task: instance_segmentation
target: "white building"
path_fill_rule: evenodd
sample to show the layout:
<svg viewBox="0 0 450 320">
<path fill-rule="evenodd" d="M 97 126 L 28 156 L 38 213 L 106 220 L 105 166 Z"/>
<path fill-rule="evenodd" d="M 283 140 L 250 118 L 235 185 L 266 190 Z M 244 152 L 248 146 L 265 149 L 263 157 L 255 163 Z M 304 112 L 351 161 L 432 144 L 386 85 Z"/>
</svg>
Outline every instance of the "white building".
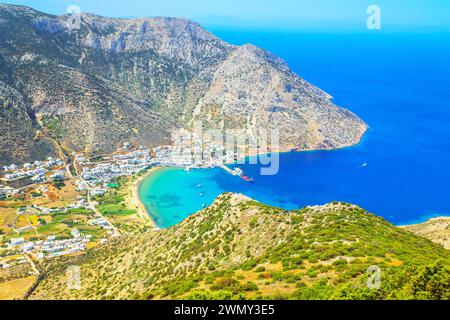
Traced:
<svg viewBox="0 0 450 320">
<path fill-rule="evenodd" d="M 106 193 L 107 193 L 108 190 L 106 189 L 98 188 L 91 191 L 91 196 L 100 196 Z"/>
<path fill-rule="evenodd" d="M 81 236 L 81 235 L 78 229 L 74 229 L 71 231 L 71 235 L 75 238 L 80 238 Z"/>
<path fill-rule="evenodd" d="M 14 239 L 10 239 L 10 246 L 14 247 L 17 246 L 24 244 L 25 242 L 24 238 L 12 238 Z"/>
<path fill-rule="evenodd" d="M 27 242 L 29 243 L 25 243 L 21 246 L 21 250 L 24 252 L 28 252 L 33 250 L 35 246 L 36 245 L 32 242 Z"/>
</svg>

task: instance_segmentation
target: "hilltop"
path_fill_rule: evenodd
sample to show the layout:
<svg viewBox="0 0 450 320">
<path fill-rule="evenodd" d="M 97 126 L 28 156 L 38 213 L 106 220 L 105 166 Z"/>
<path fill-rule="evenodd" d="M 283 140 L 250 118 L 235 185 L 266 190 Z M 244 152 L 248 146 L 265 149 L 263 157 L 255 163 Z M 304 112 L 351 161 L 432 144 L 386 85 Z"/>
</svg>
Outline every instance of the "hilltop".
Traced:
<svg viewBox="0 0 450 320">
<path fill-rule="evenodd" d="M 158 145 L 170 143 L 170 133 L 177 128 L 192 129 L 195 121 L 201 120 L 205 128 L 230 129 L 243 129 L 252 135 L 263 129 L 277 128 L 281 132 L 281 147 L 303 150 L 340 148 L 358 143 L 367 128 L 366 124 L 354 114 L 333 104 L 329 95 L 296 75 L 284 61 L 270 53 L 252 45 L 237 46 L 226 43 L 192 21 L 172 18 L 116 19 L 82 13 L 80 30 L 71 30 L 67 24 L 68 16 L 54 16 L 21 6 L 0 4 L 0 156 L 0 164 L 36 160 L 55 153 L 55 140 L 67 149 L 95 155 L 111 152 L 122 142 L 127 141 L 137 144 Z"/>
<path fill-rule="evenodd" d="M 212 205 L 199 213 L 191 216 L 177 226 L 156 232 L 152 231 L 136 235 L 129 234 L 103 247 L 92 250 L 84 256 L 54 260 L 42 267 L 46 270 L 35 288 L 30 294 L 29 299 L 255 299 L 450 299 L 450 252 L 439 245 L 395 226 L 376 216 L 356 206 L 338 202 L 288 212 L 281 209 L 267 206 L 241 195 L 223 194 Z M 81 290 L 69 290 L 66 285 L 66 268 L 71 264 L 81 267 Z M 370 277 L 367 271 L 371 265 L 381 269 L 381 288 L 377 290 L 367 288 L 366 284 Z"/>
</svg>

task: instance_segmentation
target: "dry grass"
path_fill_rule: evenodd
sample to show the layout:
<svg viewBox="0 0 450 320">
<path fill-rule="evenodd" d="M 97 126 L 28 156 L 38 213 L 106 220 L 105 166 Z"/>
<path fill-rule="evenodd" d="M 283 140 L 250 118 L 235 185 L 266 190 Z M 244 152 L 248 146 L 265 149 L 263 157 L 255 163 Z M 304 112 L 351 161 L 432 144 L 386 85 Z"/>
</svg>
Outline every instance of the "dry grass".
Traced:
<svg viewBox="0 0 450 320">
<path fill-rule="evenodd" d="M 22 299 L 31 286 L 32 286 L 38 278 L 34 276 L 24 278 L 16 279 L 8 282 L 0 283 L 0 300 L 7 300 Z"/>
<path fill-rule="evenodd" d="M 8 233 L 12 230 L 11 226 L 13 225 L 16 214 L 16 209 L 12 208 L 1 208 L 0 206 L 0 228 L 4 233 Z"/>
<path fill-rule="evenodd" d="M 265 270 L 264 272 L 258 273 L 252 270 L 251 271 L 237 270 L 235 274 L 240 278 L 241 285 L 248 282 L 252 282 L 258 285 L 259 293 L 265 296 L 270 296 L 285 295 L 292 294 L 296 289 L 295 284 L 289 284 L 282 282 L 272 281 L 272 277 L 270 275 L 271 272 L 281 272 L 283 269 L 281 262 L 276 264 L 264 264 Z M 247 294 L 249 298 L 255 298 L 258 293 L 252 292 Z M 296 270 L 291 272 L 293 274 L 299 274 L 305 271 Z M 260 278 L 259 275 L 267 275 L 267 277 Z"/>
<path fill-rule="evenodd" d="M 27 216 L 28 215 L 22 215 L 18 216 L 15 222 L 16 227 L 18 228 L 22 228 L 31 225 L 29 220 Z"/>
<path fill-rule="evenodd" d="M 79 195 L 76 190 L 76 187 L 73 181 L 65 181 L 65 186 L 60 189 L 55 188 L 53 185 L 47 185 L 48 191 L 42 197 L 34 198 L 29 201 L 29 204 L 47 207 L 52 208 L 58 208 L 66 206 L 66 205 L 77 201 L 77 198 Z"/>
<path fill-rule="evenodd" d="M 58 195 L 63 199 L 63 201 L 73 202 L 77 200 L 78 195 L 79 195 L 76 190 L 76 186 L 73 181 L 66 181 L 65 183 L 66 185 L 61 190 L 57 190 Z"/>
</svg>

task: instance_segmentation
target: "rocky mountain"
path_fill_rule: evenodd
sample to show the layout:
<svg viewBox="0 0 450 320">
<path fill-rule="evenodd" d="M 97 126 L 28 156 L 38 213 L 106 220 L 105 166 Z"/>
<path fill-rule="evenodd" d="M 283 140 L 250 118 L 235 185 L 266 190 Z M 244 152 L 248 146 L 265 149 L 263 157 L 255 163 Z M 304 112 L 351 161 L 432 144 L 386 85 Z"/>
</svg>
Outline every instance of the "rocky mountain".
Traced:
<svg viewBox="0 0 450 320">
<path fill-rule="evenodd" d="M 74 28 L 71 17 L 45 14 L 23 6 L 0 4 L 0 163 L 28 160 L 54 152 L 48 141 L 35 139 L 35 132 L 47 128 L 64 145 L 71 149 L 98 154 L 113 150 L 123 141 L 148 144 L 169 143 L 170 133 L 177 128 L 191 129 L 195 120 L 202 120 L 206 128 L 239 128 L 255 134 L 261 128 L 279 128 L 282 146 L 304 149 L 329 149 L 351 145 L 358 142 L 368 127 L 365 123 L 349 111 L 333 105 L 330 96 L 294 74 L 282 60 L 267 52 L 251 45 L 235 46 L 226 43 L 193 22 L 175 18 L 114 19 L 81 13 L 79 28 Z"/>
<path fill-rule="evenodd" d="M 81 257 L 61 258 L 40 267 L 45 270 L 37 285 L 28 295 L 32 299 L 268 299 L 450 299 L 450 251 L 428 240 L 396 227 L 356 206 L 343 203 L 334 203 L 287 212 L 281 209 L 267 206 L 238 194 L 223 194 L 211 206 L 191 216 L 178 225 L 168 229 L 133 235 L 124 235 L 114 242 L 93 250 Z M 66 271 L 68 266 L 79 266 L 81 286 L 79 290 L 68 289 Z M 376 279 L 381 280 L 376 287 Z"/>
<path fill-rule="evenodd" d="M 18 155 L 20 160 L 31 159 L 39 159 L 44 157 L 49 154 L 55 154 L 54 148 L 53 144 L 48 141 L 36 139 L 36 130 L 37 124 L 35 118 L 30 114 L 22 95 L 17 91 L 11 87 L 0 82 L 0 163 L 15 163 Z"/>
</svg>

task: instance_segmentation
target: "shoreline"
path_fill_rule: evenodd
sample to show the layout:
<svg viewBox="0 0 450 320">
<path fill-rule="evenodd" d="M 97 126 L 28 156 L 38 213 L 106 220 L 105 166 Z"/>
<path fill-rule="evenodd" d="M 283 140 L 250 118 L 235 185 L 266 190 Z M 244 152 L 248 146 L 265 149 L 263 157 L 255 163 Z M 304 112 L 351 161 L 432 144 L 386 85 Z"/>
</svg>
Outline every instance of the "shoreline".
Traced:
<svg viewBox="0 0 450 320">
<path fill-rule="evenodd" d="M 450 217 L 444 217 L 439 217 L 431 218 L 425 222 L 421 223 L 403 226 L 399 227 L 410 232 L 411 232 L 419 236 L 421 236 L 441 245 L 446 249 L 450 249 Z"/>
<path fill-rule="evenodd" d="M 155 228 L 159 228 L 153 219 L 150 212 L 146 209 L 139 196 L 139 188 L 141 181 L 157 171 L 165 169 L 171 167 L 162 167 L 160 166 L 149 169 L 144 175 L 138 177 L 133 183 L 132 188 L 132 192 L 131 196 L 133 205 L 138 209 L 138 215 L 142 217 L 146 220 L 150 222 Z M 435 221 L 444 220 L 450 220 L 450 216 L 441 215 L 443 216 L 439 216 L 428 218 L 420 222 L 414 222 L 403 224 L 395 225 L 395 227 L 402 228 L 406 228 L 411 227 L 418 226 L 431 223 Z M 258 155 L 258 154 L 246 156 L 249 157 L 254 156 Z M 299 152 L 305 152 L 303 151 L 296 151 Z M 281 151 L 277 153 L 282 153 Z M 180 167 L 179 169 L 184 169 Z M 207 169 L 209 168 L 202 168 Z M 203 169 L 199 168 L 197 169 Z"/>
<path fill-rule="evenodd" d="M 165 167 L 153 167 L 147 171 L 144 175 L 136 177 L 136 179 L 133 183 L 131 189 L 131 202 L 136 208 L 139 216 L 151 223 L 154 228 L 159 228 L 156 223 L 153 219 L 150 213 L 145 207 L 141 200 L 139 196 L 139 188 L 142 180 L 146 178 L 150 175 L 164 168 Z"/>
<path fill-rule="evenodd" d="M 360 145 L 364 143 L 371 128 L 368 126 L 366 130 L 362 132 L 356 143 L 344 145 L 334 148 L 323 148 L 315 149 L 313 148 L 301 149 L 301 147 L 291 146 L 286 146 L 277 148 L 270 151 L 264 152 L 250 152 L 244 156 L 239 158 L 237 162 L 241 161 L 245 159 L 254 157 L 259 156 L 265 156 L 269 155 L 273 153 L 283 154 L 290 153 L 295 153 L 326 152 L 330 152 L 348 149 L 349 148 L 359 147 Z M 234 164 L 228 162 L 224 164 Z"/>
<path fill-rule="evenodd" d="M 242 161 L 252 157 L 263 155 L 269 155 L 273 153 L 283 154 L 290 153 L 315 152 L 326 151 L 335 151 L 358 146 L 363 142 L 367 136 L 367 132 L 370 130 L 370 126 L 361 136 L 358 143 L 352 145 L 344 146 L 334 149 L 306 149 L 300 150 L 295 148 L 285 147 L 265 153 L 261 152 L 250 152 L 234 162 L 225 162 L 224 165 L 229 165 L 233 164 L 240 165 L 239 161 Z M 141 216 L 145 216 L 145 219 L 151 221 L 152 225 L 157 226 L 151 215 L 147 210 L 139 197 L 139 186 L 142 180 L 155 172 L 169 167 L 162 167 L 160 166 L 152 168 L 142 176 L 138 177 L 133 186 L 133 200 Z M 450 216 L 443 215 L 429 218 L 426 218 L 422 221 L 408 222 L 404 224 L 394 225 L 399 228 L 404 228 L 427 224 L 437 220 L 448 219 L 450 220 Z M 200 169 L 209 169 L 207 168 L 197 168 Z M 179 169 L 183 169 L 181 166 Z"/>
<path fill-rule="evenodd" d="M 442 215 L 444 216 L 439 216 L 428 218 L 427 218 L 421 222 L 415 222 L 399 225 L 396 226 L 400 228 L 405 228 L 423 225 L 426 224 L 437 222 L 441 220 L 449 220 L 450 222 L 450 216 L 448 216 Z"/>
</svg>

